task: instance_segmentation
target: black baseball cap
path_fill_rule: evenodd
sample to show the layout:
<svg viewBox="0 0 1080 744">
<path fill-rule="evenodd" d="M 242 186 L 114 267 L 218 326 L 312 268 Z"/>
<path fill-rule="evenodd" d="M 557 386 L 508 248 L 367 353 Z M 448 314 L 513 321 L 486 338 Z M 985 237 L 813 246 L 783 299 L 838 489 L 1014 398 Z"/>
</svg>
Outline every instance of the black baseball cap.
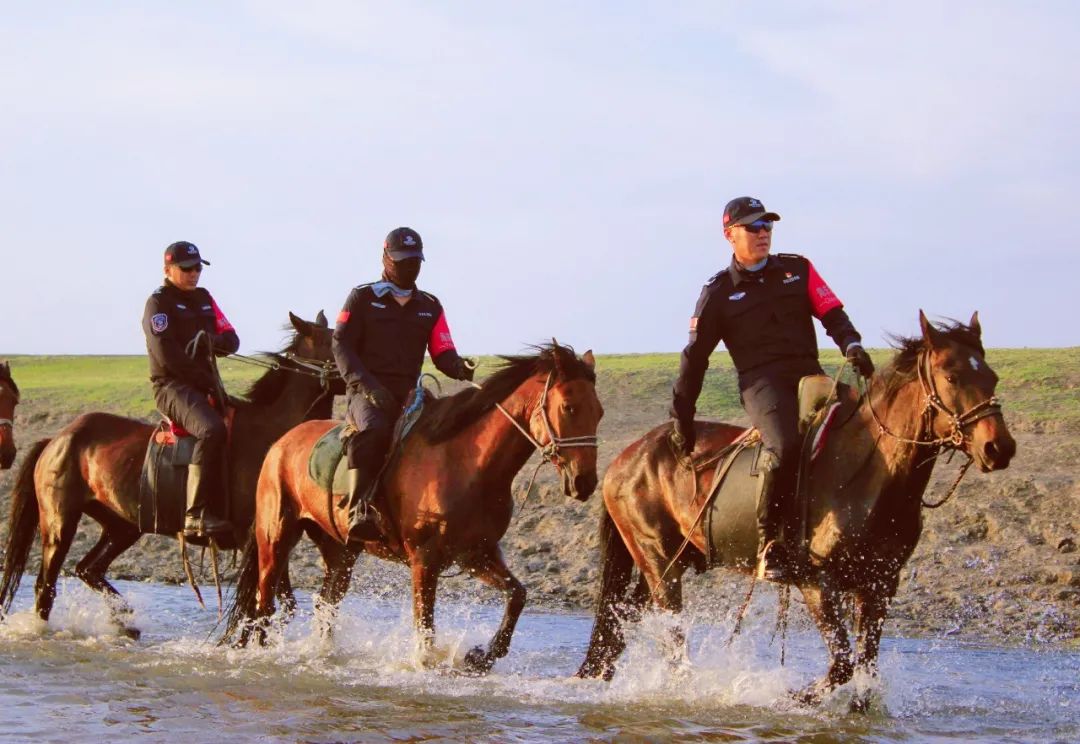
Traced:
<svg viewBox="0 0 1080 744">
<path fill-rule="evenodd" d="M 746 195 L 732 200 L 725 206 L 723 217 L 723 226 L 726 228 L 737 225 L 746 225 L 762 219 L 773 221 L 778 221 L 782 218 L 777 214 L 766 210 L 760 200 Z"/>
<path fill-rule="evenodd" d="M 187 241 L 178 241 L 169 245 L 166 249 L 164 255 L 164 260 L 166 265 L 176 265 L 182 268 L 188 268 L 200 264 L 210 265 L 210 262 L 202 258 L 197 247 L 193 244 Z"/>
<path fill-rule="evenodd" d="M 400 227 L 391 231 L 386 237 L 383 248 L 385 253 L 394 261 L 412 258 L 424 259 L 422 239 L 416 231 L 407 227 Z"/>
</svg>

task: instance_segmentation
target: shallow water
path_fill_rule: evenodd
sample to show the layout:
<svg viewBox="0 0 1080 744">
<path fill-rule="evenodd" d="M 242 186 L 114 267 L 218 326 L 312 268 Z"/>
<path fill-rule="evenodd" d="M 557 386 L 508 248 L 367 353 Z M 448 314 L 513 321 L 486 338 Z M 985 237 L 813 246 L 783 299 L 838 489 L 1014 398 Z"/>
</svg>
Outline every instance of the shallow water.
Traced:
<svg viewBox="0 0 1080 744">
<path fill-rule="evenodd" d="M 1073 651 L 992 648 L 929 640 L 884 639 L 880 681 L 873 684 L 873 710 L 861 716 L 846 712 L 853 690 L 840 690 L 818 710 L 806 711 L 793 705 L 787 691 L 807 683 L 824 671 L 825 655 L 816 633 L 801 630 L 787 641 L 787 666 L 780 666 L 778 645 L 769 645 L 769 626 L 751 627 L 726 648 L 729 625 L 691 619 L 688 661 L 678 666 L 658 661 L 658 639 L 665 638 L 669 619 L 651 616 L 635 630 L 613 683 L 572 678 L 587 643 L 592 618 L 583 614 L 525 613 L 510 652 L 486 678 L 456 674 L 452 660 L 491 635 L 501 615 L 499 607 L 440 603 L 438 645 L 447 662 L 433 669 L 422 669 L 414 662 L 410 607 L 407 602 L 351 595 L 344 604 L 333 641 L 315 633 L 309 596 L 301 594 L 301 615 L 264 650 L 221 649 L 206 640 L 216 621 L 215 613 L 197 608 L 188 588 L 118 581 L 118 588 L 131 600 L 143 638 L 135 643 L 117 636 L 102 600 L 75 581 L 64 580 L 52 620 L 46 629 L 29 611 L 30 587 L 23 588 L 15 612 L 0 625 L 0 736 L 14 740 L 67 741 L 105 738 L 200 742 L 227 736 L 246 741 L 414 741 L 418 740 L 523 741 L 646 741 L 675 739 L 705 741 L 1080 741 L 1080 653 Z"/>
</svg>

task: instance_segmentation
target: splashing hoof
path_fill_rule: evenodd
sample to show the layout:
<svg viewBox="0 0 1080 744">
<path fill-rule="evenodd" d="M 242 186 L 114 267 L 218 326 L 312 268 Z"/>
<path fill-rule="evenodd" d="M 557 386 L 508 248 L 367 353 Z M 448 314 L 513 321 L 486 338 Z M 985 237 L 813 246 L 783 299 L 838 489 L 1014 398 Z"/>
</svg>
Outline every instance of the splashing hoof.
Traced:
<svg viewBox="0 0 1080 744">
<path fill-rule="evenodd" d="M 140 640 L 141 636 L 141 630 L 133 626 L 120 626 L 120 634 L 129 639 L 136 641 Z"/>
<path fill-rule="evenodd" d="M 494 663 L 494 659 L 490 657 L 482 646 L 476 646 L 467 652 L 464 657 L 462 666 L 465 673 L 479 675 L 485 674 L 490 671 Z"/>
<path fill-rule="evenodd" d="M 807 707 L 817 707 L 831 688 L 825 683 L 818 681 L 807 686 L 800 690 L 792 692 L 792 697 L 799 705 Z"/>
<path fill-rule="evenodd" d="M 856 714 L 865 714 L 870 712 L 872 705 L 870 693 L 866 692 L 855 695 L 850 702 L 848 707 L 849 713 Z"/>
</svg>

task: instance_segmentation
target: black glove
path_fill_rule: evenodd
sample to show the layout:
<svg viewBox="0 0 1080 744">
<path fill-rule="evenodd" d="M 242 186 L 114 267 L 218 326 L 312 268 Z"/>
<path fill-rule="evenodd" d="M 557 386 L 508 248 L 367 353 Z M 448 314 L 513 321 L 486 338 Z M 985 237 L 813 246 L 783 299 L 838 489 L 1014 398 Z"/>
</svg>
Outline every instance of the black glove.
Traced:
<svg viewBox="0 0 1080 744">
<path fill-rule="evenodd" d="M 679 453 L 685 456 L 690 456 L 694 448 L 696 441 L 696 431 L 694 425 L 693 419 L 685 420 L 681 418 L 675 418 L 673 422 L 673 431 L 671 437 L 672 442 Z"/>
<path fill-rule="evenodd" d="M 856 342 L 848 346 L 846 353 L 846 357 L 849 362 L 858 373 L 865 378 L 869 379 L 874 374 L 874 365 L 869 355 L 861 345 Z"/>
<path fill-rule="evenodd" d="M 473 381 L 477 362 L 473 359 L 466 358 L 462 357 L 460 360 L 457 379 L 464 381 Z"/>
<path fill-rule="evenodd" d="M 397 402 L 393 395 L 386 389 L 381 387 L 365 389 L 364 397 L 367 401 L 383 411 L 392 412 L 397 405 Z"/>
</svg>

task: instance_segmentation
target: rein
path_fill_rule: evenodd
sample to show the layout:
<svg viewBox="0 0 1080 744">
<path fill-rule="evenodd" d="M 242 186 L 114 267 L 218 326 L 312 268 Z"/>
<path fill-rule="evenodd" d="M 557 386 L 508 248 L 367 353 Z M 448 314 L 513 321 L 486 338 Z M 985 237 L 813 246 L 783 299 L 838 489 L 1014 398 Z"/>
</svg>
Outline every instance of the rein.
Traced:
<svg viewBox="0 0 1080 744">
<path fill-rule="evenodd" d="M 930 509 L 935 509 L 943 505 L 952 498 L 959 484 L 974 460 L 971 454 L 965 451 L 964 446 L 970 441 L 964 430 L 983 418 L 1002 415 L 1002 408 L 998 396 L 992 396 L 962 413 L 955 413 L 942 400 L 935 385 L 928 351 L 921 350 L 917 360 L 918 379 L 925 401 L 922 411 L 920 430 L 926 433 L 927 439 L 918 434 L 916 439 L 905 438 L 890 430 L 878 416 L 874 408 L 869 384 L 865 385 L 864 393 L 867 405 L 881 434 L 886 434 L 897 441 L 917 446 L 942 447 L 948 450 L 964 452 L 968 459 L 961 468 L 959 474 L 943 498 L 936 502 L 928 502 L 920 496 L 921 506 Z M 948 417 L 951 428 L 946 435 L 931 439 L 933 419 L 938 412 Z"/>
<path fill-rule="evenodd" d="M 558 469 L 562 466 L 563 459 L 560 452 L 560 448 L 586 447 L 598 448 L 598 435 L 589 435 L 570 437 L 560 437 L 556 435 L 549 419 L 546 408 L 548 394 L 553 382 L 554 370 L 548 373 L 544 388 L 530 418 L 539 416 L 543 425 L 545 433 L 549 441 L 546 445 L 542 444 L 499 402 L 494 405 L 509 421 L 542 455 L 541 459 L 534 470 L 525 493 L 525 500 L 529 496 L 540 468 L 549 462 Z M 475 388 L 480 389 L 481 385 L 474 382 L 469 383 Z"/>
</svg>

